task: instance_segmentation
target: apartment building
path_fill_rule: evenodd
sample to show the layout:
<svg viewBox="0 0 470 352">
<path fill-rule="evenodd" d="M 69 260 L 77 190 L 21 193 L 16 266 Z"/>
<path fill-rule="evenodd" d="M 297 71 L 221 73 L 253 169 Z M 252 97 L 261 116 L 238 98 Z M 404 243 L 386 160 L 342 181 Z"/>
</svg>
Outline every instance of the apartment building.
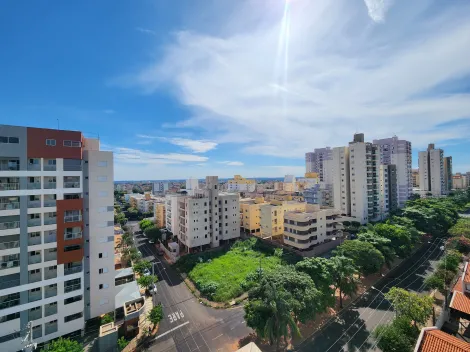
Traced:
<svg viewBox="0 0 470 352">
<path fill-rule="evenodd" d="M 444 177 L 445 187 L 447 194 L 452 188 L 452 174 L 453 176 L 452 167 L 452 158 L 453 157 L 449 156 L 448 157 L 444 157 Z"/>
<path fill-rule="evenodd" d="M 155 194 L 163 194 L 169 190 L 169 183 L 160 181 L 161 182 L 154 182 L 152 185 L 152 193 Z"/>
<path fill-rule="evenodd" d="M 341 215 L 347 216 L 351 215 L 351 207 L 350 176 L 350 152 L 349 147 L 335 147 L 332 151 L 332 160 L 327 163 L 328 172 L 331 176 L 333 195 L 333 202 L 334 208 L 340 210 Z"/>
<path fill-rule="evenodd" d="M 256 184 L 255 180 L 251 180 L 244 178 L 240 175 L 236 175 L 235 174 L 234 179 L 228 180 L 227 185 L 227 191 L 230 192 L 255 192 L 256 188 Z"/>
<path fill-rule="evenodd" d="M 333 240 L 335 237 L 342 236 L 342 229 L 343 229 L 340 212 L 333 208 L 325 208 L 318 205 L 308 204 L 304 211 L 292 212 L 288 212 L 284 213 L 283 230 L 283 240 L 285 244 L 299 250 L 309 250 L 319 244 Z"/>
<path fill-rule="evenodd" d="M 183 195 L 175 194 L 169 194 L 171 195 L 166 195 L 165 200 L 165 225 L 167 230 L 174 234 L 178 234 L 179 230 L 179 226 L 178 203 L 178 199 Z"/>
<path fill-rule="evenodd" d="M 306 207 L 306 202 L 290 201 L 271 201 L 271 204 L 264 204 L 260 206 L 260 237 L 265 238 L 271 238 L 280 236 L 281 239 L 284 232 L 283 222 L 284 224 L 284 213 L 291 211 L 305 211 Z"/>
<path fill-rule="evenodd" d="M 17 351 L 23 348 L 22 341 L 27 323 L 32 321 L 34 342 L 41 343 L 67 334 L 78 333 L 84 329 L 85 320 L 115 310 L 114 273 L 113 253 L 114 249 L 113 206 L 113 157 L 111 152 L 100 151 L 98 140 L 84 138 L 81 132 L 0 125 L 0 324 L 0 351 Z"/>
<path fill-rule="evenodd" d="M 379 202 L 379 213 L 384 215 L 399 208 L 399 202 L 397 182 L 397 176 L 396 165 L 379 165 L 379 194 L 378 198 Z"/>
<path fill-rule="evenodd" d="M 446 194 L 447 190 L 448 184 L 445 178 L 444 157 L 444 151 L 441 149 L 435 149 L 435 144 L 429 144 L 427 150 L 418 153 L 419 161 L 419 179 L 420 189 L 422 193 L 430 193 L 434 196 L 440 196 Z"/>
<path fill-rule="evenodd" d="M 260 206 L 267 203 L 263 197 L 257 197 L 253 199 L 251 198 L 240 199 L 240 225 L 242 231 L 250 233 L 259 235 L 261 227 L 260 220 Z"/>
<path fill-rule="evenodd" d="M 166 205 L 167 204 L 159 202 L 154 204 L 154 211 L 155 223 L 158 228 L 162 228 L 166 227 L 166 209 L 165 211 Z"/>
<path fill-rule="evenodd" d="M 199 184 L 199 180 L 195 178 L 190 178 L 186 180 L 186 191 L 188 195 L 193 195 L 195 191 L 196 190 L 200 188 Z"/>
<path fill-rule="evenodd" d="M 373 140 L 373 144 L 378 146 L 378 157 L 381 165 L 395 165 L 396 171 L 396 191 L 392 192 L 397 194 L 398 200 L 398 207 L 402 208 L 412 193 L 413 184 L 412 173 L 412 159 L 411 142 L 405 140 L 401 140 L 395 136 L 391 138 Z"/>
<path fill-rule="evenodd" d="M 452 189 L 466 189 L 468 186 L 466 177 L 460 173 L 457 173 L 453 175 L 452 180 L 453 186 L 452 184 Z"/>
<path fill-rule="evenodd" d="M 240 237 L 240 212 L 239 195 L 235 193 L 220 192 L 220 186 L 217 176 L 207 176 L 205 189 L 195 190 L 194 196 L 185 196 L 177 198 L 178 210 L 177 208 L 179 226 L 177 234 L 179 243 L 184 246 L 189 253 L 192 249 L 198 247 L 202 250 L 208 248 L 218 247 L 221 241 L 226 241 Z"/>
<path fill-rule="evenodd" d="M 314 152 L 310 152 L 305 154 L 306 168 L 307 173 L 315 172 L 319 174 L 320 181 L 325 182 L 324 171 L 324 160 L 332 160 L 332 150 L 330 147 L 314 149 Z"/>
<path fill-rule="evenodd" d="M 292 192 L 297 192 L 297 184 L 296 179 L 294 175 L 285 175 L 283 186 L 282 190 L 285 192 L 289 192 L 294 193 Z"/>
<path fill-rule="evenodd" d="M 412 169 L 412 184 L 413 188 L 419 188 L 419 169 Z"/>
</svg>

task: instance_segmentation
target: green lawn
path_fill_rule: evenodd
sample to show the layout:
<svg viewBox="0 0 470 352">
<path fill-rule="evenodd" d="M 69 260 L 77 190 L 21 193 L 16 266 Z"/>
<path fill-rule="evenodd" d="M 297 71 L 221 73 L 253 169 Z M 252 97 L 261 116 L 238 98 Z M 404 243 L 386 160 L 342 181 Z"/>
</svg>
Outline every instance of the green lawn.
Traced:
<svg viewBox="0 0 470 352">
<path fill-rule="evenodd" d="M 260 265 L 260 257 L 263 270 L 271 270 L 281 263 L 281 258 L 274 256 L 265 254 L 250 248 L 252 246 L 243 247 L 238 246 L 233 248 L 226 253 L 218 257 L 205 262 L 196 264 L 193 269 L 189 271 L 189 276 L 196 285 L 207 284 L 212 282 L 217 284 L 217 288 L 212 298 L 213 301 L 221 302 L 226 301 L 241 295 L 243 291 L 239 284 L 246 279 L 247 274 L 255 271 Z"/>
</svg>

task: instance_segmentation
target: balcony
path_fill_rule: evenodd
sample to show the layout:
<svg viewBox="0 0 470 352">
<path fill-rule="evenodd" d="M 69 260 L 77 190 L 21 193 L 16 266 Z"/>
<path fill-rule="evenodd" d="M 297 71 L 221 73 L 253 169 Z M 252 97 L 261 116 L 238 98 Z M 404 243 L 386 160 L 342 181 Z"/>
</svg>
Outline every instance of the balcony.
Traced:
<svg viewBox="0 0 470 352">
<path fill-rule="evenodd" d="M 40 319 L 42 318 L 42 311 L 41 307 L 38 309 L 30 309 L 28 314 L 29 320 L 30 321 Z"/>
<path fill-rule="evenodd" d="M 37 301 L 42 299 L 42 294 L 41 290 L 37 291 L 33 291 L 35 292 L 29 291 L 28 295 L 28 299 L 30 303 L 31 302 Z"/>
<path fill-rule="evenodd" d="M 56 268 L 54 269 L 45 268 L 44 275 L 44 280 L 53 279 L 57 277 L 57 270 Z"/>
<path fill-rule="evenodd" d="M 78 284 L 71 285 L 65 286 L 64 287 L 64 292 L 67 293 L 77 290 L 80 290 L 81 289 L 81 285 L 80 283 Z"/>
<path fill-rule="evenodd" d="M 49 298 L 52 297 L 57 296 L 57 284 L 53 285 L 52 285 L 45 287 L 45 298 Z"/>
<path fill-rule="evenodd" d="M 27 223 L 29 228 L 30 227 L 41 226 L 41 219 L 39 218 L 35 218 L 33 219 L 28 219 Z"/>
<path fill-rule="evenodd" d="M 27 205 L 29 209 L 30 208 L 40 208 L 41 206 L 41 201 L 39 200 L 35 200 L 33 201 L 28 201 Z"/>
<path fill-rule="evenodd" d="M 44 261 L 46 262 L 50 261 L 57 260 L 57 251 L 55 248 L 52 252 L 50 248 L 49 250 L 45 250 L 44 257 Z"/>
<path fill-rule="evenodd" d="M 0 171 L 20 171 L 19 164 L 15 163 L 8 163 L 0 162 Z"/>
<path fill-rule="evenodd" d="M 80 215 L 65 215 L 64 218 L 64 222 L 68 223 L 69 222 L 78 222 L 82 220 L 82 216 Z"/>
<path fill-rule="evenodd" d="M 58 330 L 58 328 L 57 321 L 53 322 L 47 323 L 45 325 L 45 335 L 51 334 L 57 332 Z"/>
<path fill-rule="evenodd" d="M 38 325 L 38 326 L 33 327 L 32 334 L 33 339 L 37 339 L 42 337 L 42 325 Z"/>
<path fill-rule="evenodd" d="M 6 230 L 15 229 L 20 227 L 20 222 L 18 221 L 12 221 L 8 222 L 0 222 L 0 230 Z"/>
<path fill-rule="evenodd" d="M 77 266 L 69 268 L 64 268 L 64 275 L 70 275 L 76 273 L 78 273 L 82 271 L 82 266 L 80 265 L 81 266 Z"/>
<path fill-rule="evenodd" d="M 42 281 L 42 275 L 40 271 L 39 273 L 35 273 L 33 274 L 29 273 L 28 278 L 28 283 L 32 283 Z"/>
<path fill-rule="evenodd" d="M 29 163 L 27 166 L 27 170 L 30 171 L 41 171 L 41 166 L 40 162 L 36 162 L 38 163 Z"/>
<path fill-rule="evenodd" d="M 21 285 L 20 284 L 20 279 L 18 278 L 19 279 L 14 279 L 6 281 L 0 281 L 0 290 L 1 290 L 17 286 Z M 19 275 L 18 273 L 17 275 Z"/>
<path fill-rule="evenodd" d="M 19 184 L 20 183 L 0 183 L 0 191 L 5 191 L 18 190 L 20 189 Z"/>
<path fill-rule="evenodd" d="M 56 171 L 57 167 L 56 169 L 56 165 L 44 165 L 43 168 L 44 171 Z"/>
<path fill-rule="evenodd" d="M 0 203 L 0 211 L 5 210 L 12 210 L 19 209 L 20 207 L 20 203 L 18 202 L 8 202 L 6 203 Z"/>
<path fill-rule="evenodd" d="M 8 295 L 8 296 L 7 300 L 1 301 L 0 302 L 0 310 L 16 306 L 18 306 L 20 303 L 19 293 L 15 293 L 17 294 Z"/>
<path fill-rule="evenodd" d="M 44 207 L 56 207 L 56 200 L 49 200 L 45 198 L 44 201 Z"/>
<path fill-rule="evenodd" d="M 11 241 L 9 242 L 4 242 L 0 243 L 0 250 L 5 250 L 9 249 L 18 248 L 19 246 L 19 241 Z"/>
<path fill-rule="evenodd" d="M 44 243 L 50 243 L 57 242 L 57 240 L 56 231 L 45 231 L 44 236 Z"/>
<path fill-rule="evenodd" d="M 41 189 L 41 183 L 39 182 L 30 182 L 32 183 L 27 183 L 27 189 L 33 190 L 36 189 Z"/>
<path fill-rule="evenodd" d="M 57 304 L 47 304 L 44 309 L 46 317 L 52 315 L 57 314 Z"/>
<path fill-rule="evenodd" d="M 41 236 L 29 236 L 28 239 L 28 246 L 38 245 L 41 244 Z"/>
<path fill-rule="evenodd" d="M 56 189 L 56 182 L 46 182 L 45 180 L 44 185 L 44 189 Z"/>
<path fill-rule="evenodd" d="M 55 217 L 45 217 L 44 220 L 44 225 L 48 225 L 57 224 L 57 218 Z"/>
<path fill-rule="evenodd" d="M 36 264 L 41 262 L 41 256 L 40 254 L 38 255 L 29 256 L 28 263 L 31 264 Z"/>
<path fill-rule="evenodd" d="M 80 182 L 64 182 L 64 188 L 80 188 Z"/>
<path fill-rule="evenodd" d="M 1 261 L 0 264 L 0 270 L 7 269 L 16 268 L 14 267 L 19 267 L 20 264 L 19 259 L 14 259 L 16 260 Z"/>
<path fill-rule="evenodd" d="M 68 232 L 68 231 L 64 233 L 64 239 L 66 240 L 70 240 L 82 238 L 82 232 Z"/>
</svg>

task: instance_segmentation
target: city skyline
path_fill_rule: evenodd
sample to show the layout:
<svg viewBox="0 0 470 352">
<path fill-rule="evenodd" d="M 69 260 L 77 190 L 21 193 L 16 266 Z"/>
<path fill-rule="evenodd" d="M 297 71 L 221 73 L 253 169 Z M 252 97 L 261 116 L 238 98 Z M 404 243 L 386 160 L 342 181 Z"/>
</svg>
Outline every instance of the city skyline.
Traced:
<svg viewBox="0 0 470 352">
<path fill-rule="evenodd" d="M 470 73 L 468 38 L 470 34 L 470 5 L 459 2 L 443 3 L 427 0 L 404 3 L 384 1 L 270 1 L 256 0 L 233 3 L 182 0 L 178 7 L 167 1 L 136 3 L 130 1 L 49 5 L 12 3 L 3 7 L 5 31 L 0 32 L 0 39 L 9 44 L 0 60 L 3 80 L 0 84 L 0 122 L 4 124 L 83 131 L 87 137 L 100 137 L 103 149 L 115 152 L 115 180 L 178 179 L 215 175 L 224 178 L 239 174 L 245 177 L 281 177 L 287 174 L 301 175 L 305 172 L 304 155 L 316 148 L 346 146 L 354 132 L 364 133 L 368 141 L 396 136 L 412 143 L 413 167 L 418 167 L 418 154 L 431 142 L 452 158 L 454 172 L 467 172 L 470 167 L 465 151 L 470 149 L 469 88 L 465 79 Z M 106 27 L 102 21 L 101 14 L 106 14 Z"/>
</svg>

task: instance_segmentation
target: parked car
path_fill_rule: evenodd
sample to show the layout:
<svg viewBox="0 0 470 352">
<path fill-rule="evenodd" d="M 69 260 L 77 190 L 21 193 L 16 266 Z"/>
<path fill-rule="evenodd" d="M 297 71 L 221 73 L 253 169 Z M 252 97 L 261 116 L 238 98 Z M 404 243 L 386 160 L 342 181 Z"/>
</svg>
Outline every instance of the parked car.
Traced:
<svg viewBox="0 0 470 352">
<path fill-rule="evenodd" d="M 143 273 L 144 276 L 149 276 L 151 274 L 149 270 L 150 269 L 145 269 Z"/>
<path fill-rule="evenodd" d="M 148 289 L 149 293 L 152 294 L 157 293 L 157 288 L 156 284 L 153 284 L 149 286 Z"/>
<path fill-rule="evenodd" d="M 152 239 L 148 239 L 150 240 L 148 241 L 150 244 L 154 244 L 156 242 Z"/>
</svg>

